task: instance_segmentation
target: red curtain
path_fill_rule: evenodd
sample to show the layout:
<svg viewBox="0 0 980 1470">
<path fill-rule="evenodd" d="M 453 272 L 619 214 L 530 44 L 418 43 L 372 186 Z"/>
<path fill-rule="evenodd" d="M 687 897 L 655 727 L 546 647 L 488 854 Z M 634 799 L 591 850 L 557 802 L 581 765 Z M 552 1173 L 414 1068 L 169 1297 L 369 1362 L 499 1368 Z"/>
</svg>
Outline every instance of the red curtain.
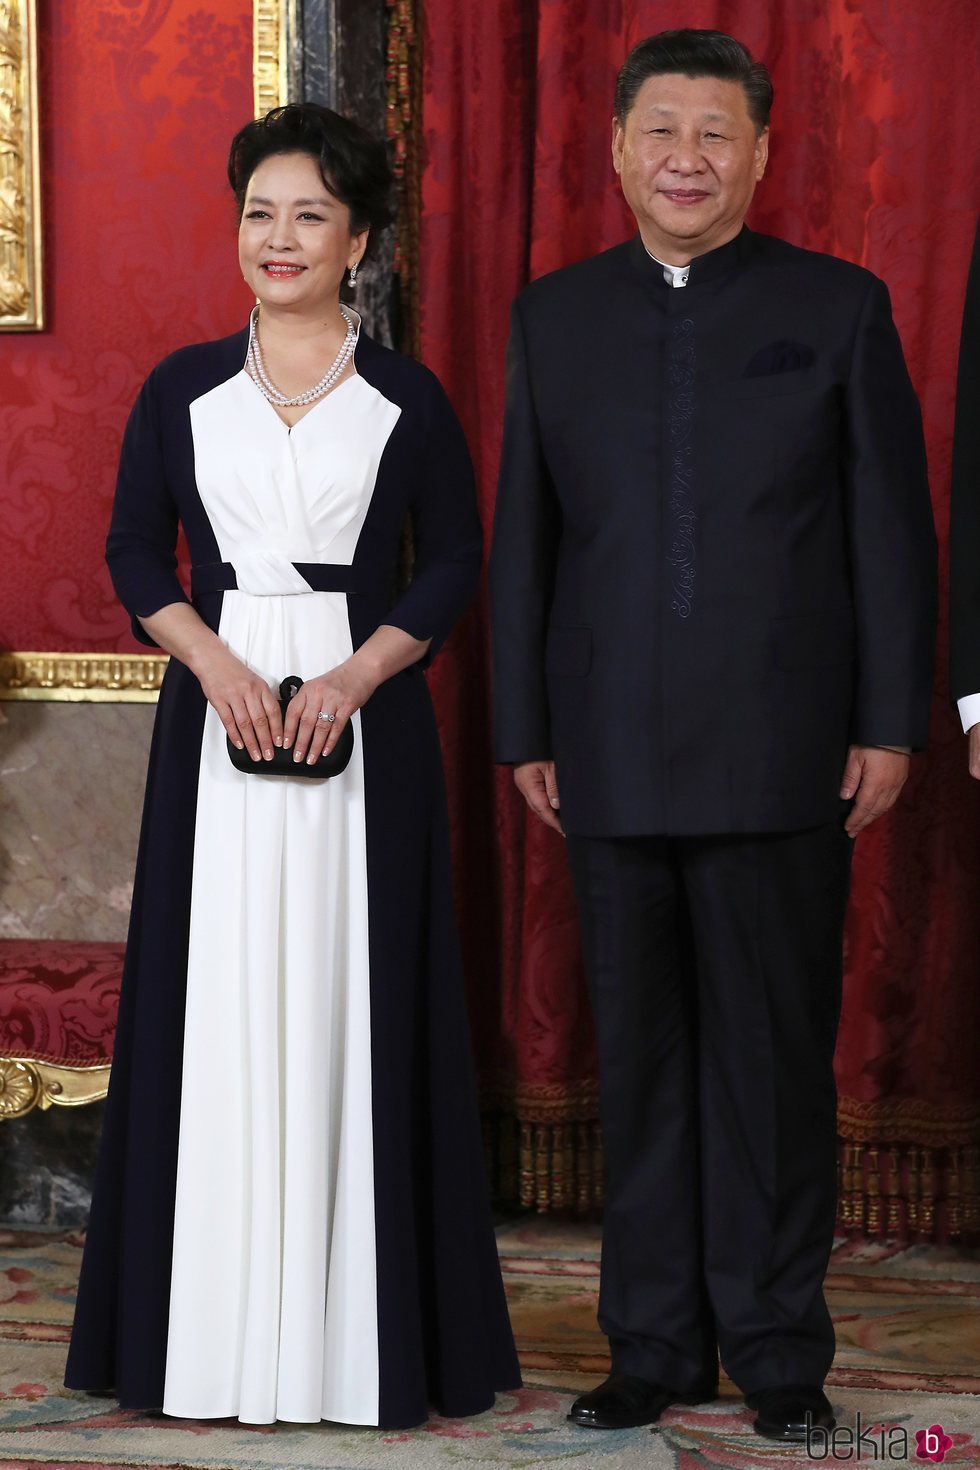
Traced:
<svg viewBox="0 0 980 1470">
<path fill-rule="evenodd" d="M 691 0 L 684 6 L 638 0 L 424 0 L 423 164 L 420 237 L 421 347 L 461 414 L 477 464 L 484 524 L 490 530 L 503 406 L 503 361 L 509 301 L 528 279 L 617 243 L 633 230 L 609 162 L 609 128 L 615 72 L 630 46 L 655 30 L 681 25 L 718 27 L 740 37 L 771 68 L 775 86 L 771 163 L 749 220 L 755 228 L 859 262 L 885 278 L 923 409 L 940 542 L 945 545 L 956 359 L 965 282 L 980 196 L 976 0 L 769 0 Z M 941 629 L 932 748 L 917 759 L 902 805 L 858 842 L 847 944 L 848 966 L 838 1060 L 842 1154 L 842 1222 L 856 1229 L 942 1236 L 976 1230 L 980 1131 L 980 793 L 966 775 L 964 742 L 946 699 L 945 626 Z M 483 598 L 432 675 L 447 754 L 464 948 L 486 1103 L 521 1126 L 520 1156 L 508 1154 L 511 1126 L 496 1130 L 503 1174 L 519 1161 L 522 1199 L 548 1206 L 598 1201 L 594 1058 L 572 899 L 559 838 L 526 819 L 507 772 L 493 769 L 489 737 L 487 614 Z"/>
</svg>

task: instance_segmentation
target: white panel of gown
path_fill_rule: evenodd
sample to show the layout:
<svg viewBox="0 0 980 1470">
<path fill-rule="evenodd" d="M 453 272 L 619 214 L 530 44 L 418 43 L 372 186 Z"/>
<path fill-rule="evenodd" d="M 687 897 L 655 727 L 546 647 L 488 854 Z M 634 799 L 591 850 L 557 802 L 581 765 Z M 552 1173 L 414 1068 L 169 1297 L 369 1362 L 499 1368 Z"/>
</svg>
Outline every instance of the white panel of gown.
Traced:
<svg viewBox="0 0 980 1470">
<path fill-rule="evenodd" d="M 327 782 L 238 774 L 227 759 L 224 728 L 209 706 L 204 731 L 196 823 L 172 1278 L 164 1411 L 187 1418 L 236 1417 L 247 1423 L 331 1420 L 354 1424 L 377 1423 L 379 1389 L 374 1208 L 368 922 L 363 763 L 358 715 L 354 717 L 355 751 L 346 773 Z M 331 669 L 352 653 L 346 595 L 307 591 L 292 562 L 350 563 L 371 498 L 379 462 L 400 411 L 360 377 L 348 378 L 289 431 L 244 371 L 196 401 L 191 409 L 198 487 L 224 560 L 235 564 L 239 591 L 224 593 L 219 632 L 224 643 L 273 686 L 290 673 L 308 679 Z"/>
</svg>

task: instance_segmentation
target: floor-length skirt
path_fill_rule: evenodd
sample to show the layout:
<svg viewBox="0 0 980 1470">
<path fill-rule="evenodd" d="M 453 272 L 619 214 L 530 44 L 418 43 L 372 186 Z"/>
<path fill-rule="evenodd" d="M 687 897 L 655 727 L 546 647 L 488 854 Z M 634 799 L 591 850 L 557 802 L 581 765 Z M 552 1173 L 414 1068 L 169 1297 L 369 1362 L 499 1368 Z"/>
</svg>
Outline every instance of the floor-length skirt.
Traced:
<svg viewBox="0 0 980 1470">
<path fill-rule="evenodd" d="M 114 1390 L 122 1405 L 197 1417 L 237 1415 L 246 1421 L 330 1419 L 395 1428 L 419 1423 L 432 1408 L 452 1416 L 479 1413 L 520 1380 L 496 1261 L 452 905 L 452 878 L 439 744 L 425 679 L 416 666 L 384 683 L 356 718 L 355 749 L 346 784 L 242 775 L 234 800 L 224 737 L 190 672 L 174 660 L 165 678 L 154 736 L 113 1070 L 66 1381 L 72 1387 Z M 283 622 L 273 634 L 268 678 L 289 672 Z M 301 599 L 333 628 L 332 594 Z M 213 879 L 200 884 L 206 854 Z M 267 619 L 278 599 L 262 599 Z"/>
</svg>

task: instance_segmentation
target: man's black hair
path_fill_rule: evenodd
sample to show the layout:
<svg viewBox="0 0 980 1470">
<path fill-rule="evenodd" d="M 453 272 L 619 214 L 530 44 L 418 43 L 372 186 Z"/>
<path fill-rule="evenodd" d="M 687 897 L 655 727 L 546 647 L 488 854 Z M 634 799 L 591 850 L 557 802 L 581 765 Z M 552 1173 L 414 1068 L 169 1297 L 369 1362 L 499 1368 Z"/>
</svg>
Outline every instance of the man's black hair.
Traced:
<svg viewBox="0 0 980 1470">
<path fill-rule="evenodd" d="M 739 83 L 745 92 L 748 111 L 759 133 L 768 125 L 774 88 L 764 63 L 754 61 L 747 47 L 726 33 L 707 29 L 679 29 L 660 32 L 638 43 L 629 54 L 618 75 L 615 94 L 615 116 L 622 126 L 633 106 L 641 86 L 651 76 L 673 73 L 694 77 L 713 77 Z"/>
</svg>

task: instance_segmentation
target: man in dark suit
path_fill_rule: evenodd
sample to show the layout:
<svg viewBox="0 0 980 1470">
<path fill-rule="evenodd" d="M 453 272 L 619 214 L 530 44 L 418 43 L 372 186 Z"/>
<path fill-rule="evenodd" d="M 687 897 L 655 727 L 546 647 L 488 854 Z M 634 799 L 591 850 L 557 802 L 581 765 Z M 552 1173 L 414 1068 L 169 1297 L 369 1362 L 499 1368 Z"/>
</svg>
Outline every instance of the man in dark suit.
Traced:
<svg viewBox="0 0 980 1470">
<path fill-rule="evenodd" d="M 535 282 L 514 303 L 508 363 L 508 403 L 491 574 L 494 632 L 496 751 L 535 814 L 566 835 L 598 1038 L 607 1188 L 599 1320 L 610 1341 L 613 1375 L 571 1407 L 575 1423 L 610 1428 L 654 1422 L 668 1404 L 713 1397 L 720 1359 L 770 1437 L 795 1439 L 834 1422 L 822 1385 L 834 1355 L 834 1332 L 821 1290 L 836 1218 L 836 1100 L 832 1064 L 841 993 L 841 947 L 852 838 L 894 802 L 906 778 L 910 751 L 926 742 L 934 638 L 935 548 L 920 419 L 882 282 L 861 268 L 750 232 L 742 222 L 766 165 L 771 82 L 738 41 L 712 31 L 655 35 L 634 49 L 618 77 L 612 160 L 640 231 L 630 242 Z"/>
</svg>

